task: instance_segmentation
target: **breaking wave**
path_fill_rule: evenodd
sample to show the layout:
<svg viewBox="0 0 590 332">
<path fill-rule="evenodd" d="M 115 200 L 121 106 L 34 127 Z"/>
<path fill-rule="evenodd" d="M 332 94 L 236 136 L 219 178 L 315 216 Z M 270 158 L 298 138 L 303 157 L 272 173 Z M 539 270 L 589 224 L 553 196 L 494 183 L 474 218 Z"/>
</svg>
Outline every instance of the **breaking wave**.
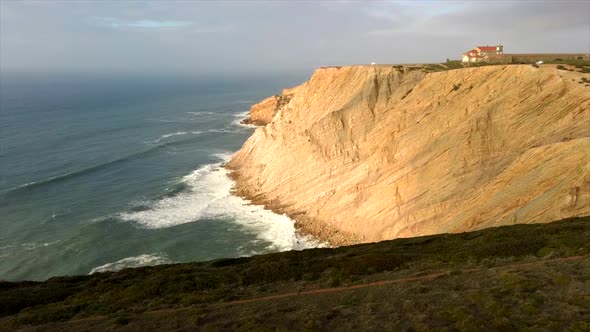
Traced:
<svg viewBox="0 0 590 332">
<path fill-rule="evenodd" d="M 188 114 L 197 115 L 213 115 L 217 114 L 216 112 L 206 111 L 190 111 L 192 112 L 187 112 Z"/>
<path fill-rule="evenodd" d="M 249 117 L 249 111 L 245 111 L 247 112 L 242 112 L 234 114 L 232 115 L 237 118 L 231 122 L 232 125 L 244 128 L 252 129 L 258 127 L 255 125 L 242 123 L 243 120 Z"/>
<path fill-rule="evenodd" d="M 157 143 L 161 141 L 170 137 L 176 136 L 180 136 L 192 134 L 195 135 L 201 134 L 204 132 L 200 131 L 193 131 L 189 132 L 183 131 L 178 131 L 180 132 L 176 132 L 162 135 L 163 136 L 161 136 L 153 142 Z"/>
<path fill-rule="evenodd" d="M 222 162 L 202 166 L 183 178 L 180 182 L 185 185 L 187 189 L 175 195 L 163 197 L 151 203 L 148 208 L 140 211 L 130 211 L 119 214 L 118 218 L 127 221 L 135 222 L 143 227 L 151 229 L 165 228 L 206 219 L 229 219 L 256 235 L 259 239 L 270 243 L 269 250 L 297 250 L 320 246 L 320 243 L 314 241 L 308 237 L 298 235 L 295 229 L 293 220 L 284 215 L 279 215 L 265 209 L 261 206 L 253 205 L 248 201 L 231 194 L 234 182 L 230 179 L 228 170 L 222 167 Z M 223 161 L 229 161 L 231 153 L 214 155 Z"/>
<path fill-rule="evenodd" d="M 120 260 L 99 266 L 92 269 L 89 274 L 101 272 L 112 271 L 117 271 L 121 270 L 125 268 L 133 268 L 145 266 L 150 266 L 162 264 L 166 264 L 173 263 L 166 255 L 162 254 L 144 254 L 142 255 L 124 258 Z"/>
<path fill-rule="evenodd" d="M 234 117 L 237 117 L 243 119 L 248 117 L 249 115 L 249 111 L 243 111 L 245 112 L 241 112 L 233 114 Z"/>
</svg>

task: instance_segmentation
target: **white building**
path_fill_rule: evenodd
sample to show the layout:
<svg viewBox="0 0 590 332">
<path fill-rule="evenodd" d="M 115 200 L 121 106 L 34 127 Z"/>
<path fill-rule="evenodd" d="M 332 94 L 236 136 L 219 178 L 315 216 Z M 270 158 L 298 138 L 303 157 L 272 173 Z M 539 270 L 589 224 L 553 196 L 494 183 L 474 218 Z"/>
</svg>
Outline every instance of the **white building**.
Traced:
<svg viewBox="0 0 590 332">
<path fill-rule="evenodd" d="M 497 45 L 495 46 L 477 46 L 473 49 L 467 52 L 462 54 L 462 62 L 466 63 L 470 63 L 484 61 L 488 60 L 495 57 L 501 57 L 503 53 L 503 45 Z"/>
</svg>

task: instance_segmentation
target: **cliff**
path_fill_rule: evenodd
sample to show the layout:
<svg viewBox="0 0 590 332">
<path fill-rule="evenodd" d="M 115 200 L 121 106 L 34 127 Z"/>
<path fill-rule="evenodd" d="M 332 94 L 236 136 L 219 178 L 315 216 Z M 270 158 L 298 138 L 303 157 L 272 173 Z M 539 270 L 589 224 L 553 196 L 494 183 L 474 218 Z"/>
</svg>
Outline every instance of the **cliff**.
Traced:
<svg viewBox="0 0 590 332">
<path fill-rule="evenodd" d="M 293 95 L 296 90 L 296 87 L 291 89 L 283 89 L 282 95 L 275 95 L 267 98 L 252 106 L 249 112 L 249 117 L 243 120 L 242 123 L 249 124 L 253 124 L 259 126 L 265 125 L 271 121 L 278 111 L 282 109 L 286 104 L 288 104 Z"/>
<path fill-rule="evenodd" d="M 574 216 L 590 215 L 590 88 L 578 81 L 590 75 L 546 66 L 539 68 L 522 65 L 471 68 L 430 73 L 414 68 L 380 66 L 319 68 L 306 83 L 294 89 L 287 103 L 273 109 L 272 121 L 256 130 L 227 166 L 234 171 L 237 193 L 280 213 L 286 213 L 295 219 L 301 230 L 338 244 L 375 241 L 440 233 L 471 231 L 493 226 L 521 223 L 542 223 Z"/>
</svg>

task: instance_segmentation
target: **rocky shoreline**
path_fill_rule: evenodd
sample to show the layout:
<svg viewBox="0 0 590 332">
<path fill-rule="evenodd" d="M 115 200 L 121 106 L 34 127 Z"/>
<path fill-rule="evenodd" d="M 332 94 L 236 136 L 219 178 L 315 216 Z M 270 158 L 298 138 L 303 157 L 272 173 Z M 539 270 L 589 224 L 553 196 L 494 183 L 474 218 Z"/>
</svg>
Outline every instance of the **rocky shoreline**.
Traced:
<svg viewBox="0 0 590 332">
<path fill-rule="evenodd" d="M 286 215 L 290 218 L 295 221 L 295 227 L 299 234 L 305 236 L 310 236 L 334 247 L 358 244 L 364 242 L 362 238 L 353 234 L 340 231 L 336 228 L 330 225 L 319 222 L 306 216 L 305 212 L 294 212 L 283 205 L 276 199 L 268 199 L 264 194 L 255 194 L 247 188 L 240 185 L 243 181 L 240 181 L 238 173 L 230 167 L 224 165 L 230 172 L 230 178 L 234 181 L 235 185 L 232 191 L 233 194 L 246 200 L 256 205 L 264 206 L 264 208 L 278 214 Z"/>
</svg>

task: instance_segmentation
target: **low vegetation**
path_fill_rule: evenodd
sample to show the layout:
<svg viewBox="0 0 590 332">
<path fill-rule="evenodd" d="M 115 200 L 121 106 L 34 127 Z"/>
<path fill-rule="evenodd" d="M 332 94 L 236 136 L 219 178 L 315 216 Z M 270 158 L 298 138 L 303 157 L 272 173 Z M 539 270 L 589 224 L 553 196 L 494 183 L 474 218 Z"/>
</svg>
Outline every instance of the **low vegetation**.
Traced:
<svg viewBox="0 0 590 332">
<path fill-rule="evenodd" d="M 567 65 L 576 67 L 580 66 L 581 67 L 586 67 L 590 66 L 590 59 L 585 59 L 581 58 L 575 59 L 562 59 L 556 58 L 558 59 L 544 61 L 546 62 L 544 63 L 550 64 L 554 64 Z"/>
<path fill-rule="evenodd" d="M 509 63 L 493 62 L 484 62 L 486 61 L 471 63 L 464 63 L 458 60 L 448 60 L 444 63 L 438 64 L 427 64 L 422 66 L 422 70 L 429 73 L 473 67 L 494 66 L 499 65 L 522 64 L 529 64 L 536 68 L 540 67 L 532 60 L 528 62 Z M 545 64 L 557 64 L 556 68 L 560 70 L 577 71 L 583 73 L 590 73 L 590 60 L 584 59 L 556 59 L 552 60 L 544 61 Z M 565 67 L 570 66 L 571 68 Z"/>
<path fill-rule="evenodd" d="M 449 69 L 457 69 L 464 68 L 464 66 L 462 62 L 461 61 L 453 60 L 448 60 L 447 58 L 447 62 L 444 65 Z"/>
<path fill-rule="evenodd" d="M 442 71 L 448 70 L 449 69 L 441 64 L 428 64 L 424 66 L 423 65 L 423 70 L 427 72 L 431 72 Z"/>
<path fill-rule="evenodd" d="M 438 235 L 335 248 L 314 249 L 198 263 L 164 265 L 93 274 L 89 276 L 58 277 L 42 282 L 0 282 L 0 331 L 37 326 L 42 330 L 104 330 L 116 327 L 129 330 L 148 329 L 174 330 L 198 327 L 235 330 L 269 329 L 326 330 L 354 328 L 400 330 L 455 329 L 459 330 L 543 328 L 578 331 L 590 329 L 590 285 L 587 281 L 590 274 L 590 216 L 546 224 L 508 226 L 467 233 Z M 283 297 L 241 303 L 235 301 L 287 294 Z M 341 287 L 327 292 L 322 290 Z"/>
</svg>

